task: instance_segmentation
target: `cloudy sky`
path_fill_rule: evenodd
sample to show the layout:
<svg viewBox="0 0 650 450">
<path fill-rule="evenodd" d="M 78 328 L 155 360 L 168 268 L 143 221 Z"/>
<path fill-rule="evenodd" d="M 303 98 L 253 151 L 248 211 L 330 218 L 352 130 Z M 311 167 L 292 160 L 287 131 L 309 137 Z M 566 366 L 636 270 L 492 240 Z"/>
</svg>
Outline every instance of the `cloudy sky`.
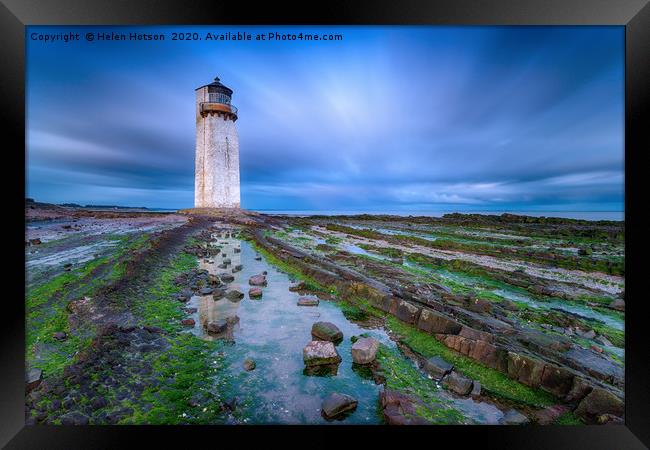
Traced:
<svg viewBox="0 0 650 450">
<path fill-rule="evenodd" d="M 441 210 L 616 211 L 623 210 L 624 156 L 624 29 L 620 27 L 275 27 L 136 27 L 30 27 L 27 32 L 27 195 L 41 201 L 177 208 L 192 207 L 195 140 L 194 89 L 213 80 L 215 74 L 234 91 L 233 102 L 238 108 L 243 208 L 285 210 L 431 211 Z M 343 34 L 343 41 L 225 42 L 85 42 L 85 31 L 125 32 L 224 31 L 333 32 Z M 72 31 L 81 33 L 82 42 L 45 43 L 29 39 L 30 34 Z"/>
</svg>

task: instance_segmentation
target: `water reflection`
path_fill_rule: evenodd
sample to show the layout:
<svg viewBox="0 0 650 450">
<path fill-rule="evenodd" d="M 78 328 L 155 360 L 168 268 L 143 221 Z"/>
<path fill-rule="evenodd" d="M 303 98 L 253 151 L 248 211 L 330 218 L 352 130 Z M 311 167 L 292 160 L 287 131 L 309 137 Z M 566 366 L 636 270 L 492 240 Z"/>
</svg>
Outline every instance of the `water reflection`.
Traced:
<svg viewBox="0 0 650 450">
<path fill-rule="evenodd" d="M 222 354 L 227 368 L 214 377 L 215 387 L 223 398 L 238 398 L 233 413 L 238 422 L 273 424 L 374 424 L 382 422 L 378 398 L 383 387 L 375 383 L 369 369 L 352 364 L 350 337 L 366 333 L 392 349 L 396 346 L 383 329 L 367 329 L 347 320 L 338 306 L 329 301 L 321 301 L 317 307 L 298 306 L 299 292 L 290 292 L 289 287 L 295 281 L 265 262 L 247 242 L 237 239 L 235 230 L 225 229 L 214 234 L 212 244 L 219 247 L 219 253 L 207 260 L 200 259 L 200 268 L 215 276 L 230 275 L 233 280 L 213 289 L 222 289 L 226 292 L 236 289 L 246 294 L 240 301 L 229 300 L 226 295 L 213 294 L 192 297 L 188 306 L 198 308 L 194 316 L 197 325 L 192 332 L 206 340 L 222 339 L 233 343 Z M 344 337 L 337 350 L 342 360 L 337 366 L 319 366 L 314 370 L 306 370 L 303 359 L 303 347 L 312 340 L 311 331 L 313 323 L 320 320 L 334 323 L 343 333 Z M 320 414 L 322 400 L 333 392 L 351 395 L 358 400 L 358 408 L 343 421 L 327 422 Z M 472 408 L 472 403 L 445 393 L 440 394 L 464 411 L 470 421 L 491 422 L 498 411 L 493 405 L 481 404 L 480 408 Z M 263 295 L 258 299 L 251 299 L 248 294 L 250 277 L 267 271 L 267 286 L 260 286 Z M 243 366 L 246 359 L 252 359 L 256 366 L 254 370 L 246 371 Z M 240 270 L 232 270 L 240 264 Z M 223 265 L 228 258 L 231 263 Z"/>
</svg>

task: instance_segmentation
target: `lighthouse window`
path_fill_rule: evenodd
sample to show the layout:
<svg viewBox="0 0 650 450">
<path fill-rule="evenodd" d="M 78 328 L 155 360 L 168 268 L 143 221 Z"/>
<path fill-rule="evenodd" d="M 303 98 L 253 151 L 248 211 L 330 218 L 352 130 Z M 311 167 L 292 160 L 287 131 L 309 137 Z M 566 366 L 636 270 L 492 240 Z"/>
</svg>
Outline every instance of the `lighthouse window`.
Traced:
<svg viewBox="0 0 650 450">
<path fill-rule="evenodd" d="M 225 94 L 221 93 L 209 93 L 209 102 L 214 103 L 230 104 L 230 97 Z"/>
</svg>

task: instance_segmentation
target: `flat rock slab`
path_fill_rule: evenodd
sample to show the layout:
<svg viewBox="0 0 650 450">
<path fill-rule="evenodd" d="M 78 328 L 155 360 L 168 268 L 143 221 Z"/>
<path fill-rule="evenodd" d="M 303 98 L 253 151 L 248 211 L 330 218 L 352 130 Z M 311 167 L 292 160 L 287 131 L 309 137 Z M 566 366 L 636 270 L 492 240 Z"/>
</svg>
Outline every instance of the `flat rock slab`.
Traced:
<svg viewBox="0 0 650 450">
<path fill-rule="evenodd" d="M 446 361 L 441 358 L 434 356 L 425 361 L 424 367 L 423 367 L 426 372 L 436 380 L 440 380 L 446 375 L 450 373 L 453 369 L 453 365 Z"/>
<path fill-rule="evenodd" d="M 453 371 L 444 378 L 442 383 L 444 387 L 460 395 L 467 395 L 471 392 L 473 385 L 473 381 L 470 379 L 458 373 L 458 372 Z"/>
<path fill-rule="evenodd" d="M 341 358 L 332 342 L 315 340 L 308 343 L 303 350 L 303 359 L 306 366 L 311 367 L 321 365 L 327 365 L 338 364 L 341 362 Z"/>
<path fill-rule="evenodd" d="M 341 418 L 350 412 L 356 410 L 358 403 L 356 399 L 346 394 L 336 393 L 332 393 L 324 399 L 321 407 L 322 415 L 328 420 L 339 418 Z"/>
<path fill-rule="evenodd" d="M 334 324 L 330 322 L 317 322 L 312 325 L 311 333 L 312 337 L 317 340 L 327 341 L 337 343 L 343 340 L 343 334 L 339 328 Z"/>
<path fill-rule="evenodd" d="M 609 380 L 622 382 L 624 379 L 624 368 L 613 361 L 601 355 L 580 347 L 574 347 L 562 355 L 568 360 L 568 364 L 580 370 L 581 369 L 593 376 L 603 380 L 609 381 Z"/>
<path fill-rule="evenodd" d="M 319 299 L 315 298 L 304 297 L 300 297 L 298 300 L 297 305 L 300 306 L 318 306 L 319 304 Z"/>
<path fill-rule="evenodd" d="M 372 338 L 364 337 L 357 340 L 352 346 L 352 354 L 353 362 L 357 364 L 370 364 L 375 360 L 377 352 L 379 348 L 379 342 Z"/>
</svg>

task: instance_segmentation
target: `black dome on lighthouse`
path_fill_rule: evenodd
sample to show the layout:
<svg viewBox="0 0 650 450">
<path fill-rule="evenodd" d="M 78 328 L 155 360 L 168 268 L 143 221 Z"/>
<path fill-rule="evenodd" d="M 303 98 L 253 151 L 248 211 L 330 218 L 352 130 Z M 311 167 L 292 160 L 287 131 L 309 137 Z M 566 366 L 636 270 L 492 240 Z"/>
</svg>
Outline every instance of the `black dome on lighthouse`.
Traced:
<svg viewBox="0 0 650 450">
<path fill-rule="evenodd" d="M 231 96 L 234 91 L 221 83 L 219 77 L 215 77 L 214 82 L 199 87 L 194 90 L 197 90 L 207 86 L 209 93 L 223 93 L 229 96 Z"/>
</svg>

